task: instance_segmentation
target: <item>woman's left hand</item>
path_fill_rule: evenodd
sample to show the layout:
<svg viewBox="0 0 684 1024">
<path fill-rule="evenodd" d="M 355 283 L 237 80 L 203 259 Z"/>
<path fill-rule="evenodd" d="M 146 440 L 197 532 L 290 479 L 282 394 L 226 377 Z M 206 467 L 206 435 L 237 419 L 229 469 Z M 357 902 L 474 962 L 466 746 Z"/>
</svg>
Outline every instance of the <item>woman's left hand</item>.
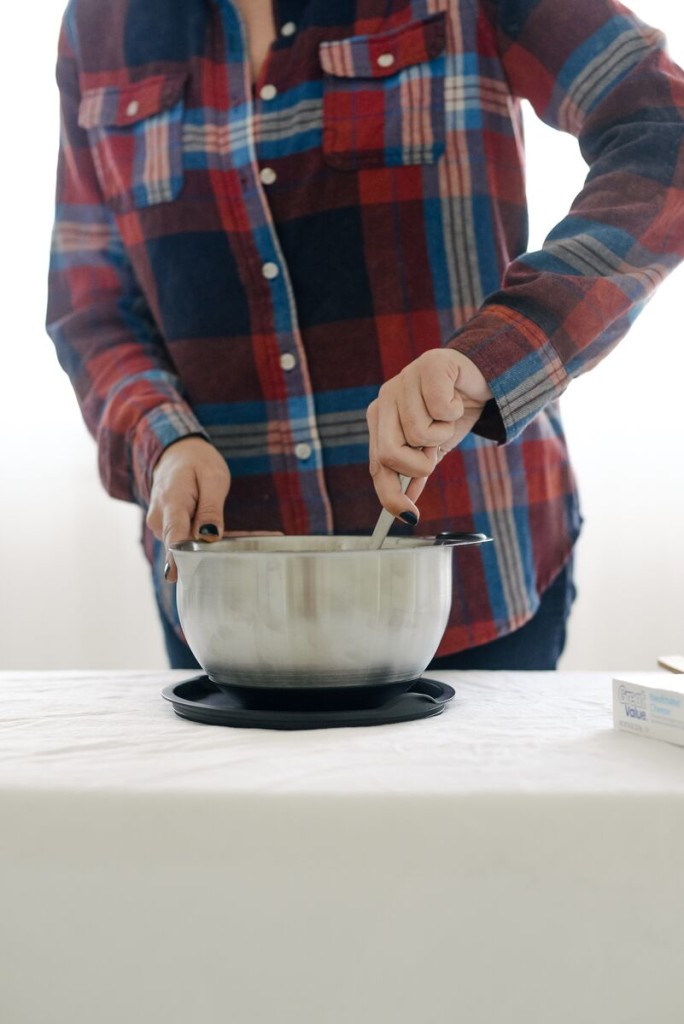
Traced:
<svg viewBox="0 0 684 1024">
<path fill-rule="evenodd" d="M 441 348 L 424 353 L 383 385 L 366 412 L 370 436 L 370 470 L 381 505 L 397 517 L 408 511 L 418 520 L 419 514 L 415 502 L 422 491 L 429 476 L 447 452 L 457 446 L 475 425 L 485 404 L 492 394 L 482 373 L 469 358 L 453 349 Z M 401 491 L 399 474 L 411 477 L 411 483 L 405 495 Z"/>
</svg>

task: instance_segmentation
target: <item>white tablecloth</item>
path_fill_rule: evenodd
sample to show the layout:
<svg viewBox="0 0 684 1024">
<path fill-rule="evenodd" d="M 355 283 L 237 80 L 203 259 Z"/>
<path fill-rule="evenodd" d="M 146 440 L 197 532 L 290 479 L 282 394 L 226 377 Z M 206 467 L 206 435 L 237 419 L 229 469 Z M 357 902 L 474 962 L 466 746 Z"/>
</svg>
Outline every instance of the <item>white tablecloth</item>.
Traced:
<svg viewBox="0 0 684 1024">
<path fill-rule="evenodd" d="M 242 731 L 180 720 L 159 694 L 163 686 L 190 673 L 94 673 L 0 674 L 0 1019 L 3 1024 L 450 1024 L 678 1024 L 684 1020 L 684 748 L 613 732 L 609 673 L 435 673 L 456 688 L 456 697 L 440 717 L 397 725 L 304 732 Z"/>
</svg>

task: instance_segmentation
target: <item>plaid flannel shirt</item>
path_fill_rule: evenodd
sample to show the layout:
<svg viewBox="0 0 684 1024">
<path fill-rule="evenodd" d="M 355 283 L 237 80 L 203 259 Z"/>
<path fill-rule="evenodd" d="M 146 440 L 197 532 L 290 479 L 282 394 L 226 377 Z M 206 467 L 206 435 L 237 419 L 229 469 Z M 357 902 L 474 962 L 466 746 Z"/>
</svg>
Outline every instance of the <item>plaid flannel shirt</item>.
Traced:
<svg viewBox="0 0 684 1024">
<path fill-rule="evenodd" d="M 468 355 L 483 371 L 494 395 L 473 433 L 433 473 L 420 501 L 422 533 L 448 529 L 485 531 L 496 543 L 457 554 L 452 616 L 439 653 L 484 643 L 525 623 L 572 550 L 581 519 L 556 401 L 570 381 L 609 352 L 660 280 L 684 255 L 683 75 L 666 56 L 662 37 L 612 0 L 282 0 L 273 5 L 278 36 L 253 87 L 244 28 L 231 0 L 72 0 L 65 13 L 58 62 L 62 125 L 47 326 L 98 446 L 101 478 L 111 495 L 147 505 L 154 464 L 166 446 L 189 434 L 203 434 L 224 454 L 234 478 L 225 511 L 227 528 L 281 530 L 287 533 L 370 532 L 380 510 L 369 475 L 365 410 L 382 384 L 425 350 L 449 344 Z M 539 252 L 528 253 L 520 99 L 527 98 L 545 122 L 576 135 L 590 170 L 583 190 Z M 159 580 L 163 554 L 148 535 L 146 546 Z M 162 586 L 170 615 L 174 614 L 173 590 Z"/>
</svg>

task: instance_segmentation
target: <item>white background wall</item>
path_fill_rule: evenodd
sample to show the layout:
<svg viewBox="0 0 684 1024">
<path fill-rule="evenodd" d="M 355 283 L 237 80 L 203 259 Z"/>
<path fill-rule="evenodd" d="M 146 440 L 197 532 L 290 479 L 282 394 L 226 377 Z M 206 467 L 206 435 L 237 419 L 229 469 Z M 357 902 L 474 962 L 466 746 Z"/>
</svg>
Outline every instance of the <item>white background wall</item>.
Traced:
<svg viewBox="0 0 684 1024">
<path fill-rule="evenodd" d="M 139 547 L 140 511 L 107 497 L 97 479 L 94 444 L 84 429 L 69 383 L 59 368 L 43 328 L 48 244 L 51 226 L 57 127 L 57 97 L 53 71 L 62 0 L 35 0 L 30 4 L 12 4 L 3 14 L 6 44 L 1 65 L 4 138 L 0 186 L 3 248 L 2 285 L 3 331 L 0 370 L 0 669 L 47 668 L 164 668 L 166 663 L 146 566 Z M 682 471 L 684 358 L 682 342 L 684 271 L 679 269 L 661 289 L 617 351 L 592 372 L 574 383 L 563 400 L 567 430 L 581 487 L 586 524 L 577 555 L 579 592 L 563 666 L 569 668 L 650 669 L 660 653 L 684 652 L 684 475 Z M 528 118 L 529 192 L 534 247 L 564 214 L 585 173 L 575 141 L 552 131 Z M 674 59 L 684 64 L 684 17 L 673 0 L 633 0 L 632 7 L 643 19 L 666 30 Z"/>
</svg>

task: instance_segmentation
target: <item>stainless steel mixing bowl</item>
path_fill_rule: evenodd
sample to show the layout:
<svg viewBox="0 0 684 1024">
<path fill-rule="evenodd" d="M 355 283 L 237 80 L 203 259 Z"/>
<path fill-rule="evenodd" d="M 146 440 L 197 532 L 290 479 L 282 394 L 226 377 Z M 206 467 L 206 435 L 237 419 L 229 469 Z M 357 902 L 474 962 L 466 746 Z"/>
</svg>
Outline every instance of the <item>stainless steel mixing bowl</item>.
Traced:
<svg viewBox="0 0 684 1024">
<path fill-rule="evenodd" d="M 189 542 L 171 547 L 178 570 L 177 600 L 180 619 L 187 641 L 203 669 L 214 682 L 253 687 L 347 687 L 388 684 L 410 680 L 421 675 L 437 649 L 447 623 L 451 602 L 453 551 L 432 538 L 388 538 L 381 550 L 369 550 L 367 536 L 264 536 L 225 539 L 215 543 Z M 478 538 L 454 543 L 482 543 L 483 535 L 462 535 Z"/>
</svg>

